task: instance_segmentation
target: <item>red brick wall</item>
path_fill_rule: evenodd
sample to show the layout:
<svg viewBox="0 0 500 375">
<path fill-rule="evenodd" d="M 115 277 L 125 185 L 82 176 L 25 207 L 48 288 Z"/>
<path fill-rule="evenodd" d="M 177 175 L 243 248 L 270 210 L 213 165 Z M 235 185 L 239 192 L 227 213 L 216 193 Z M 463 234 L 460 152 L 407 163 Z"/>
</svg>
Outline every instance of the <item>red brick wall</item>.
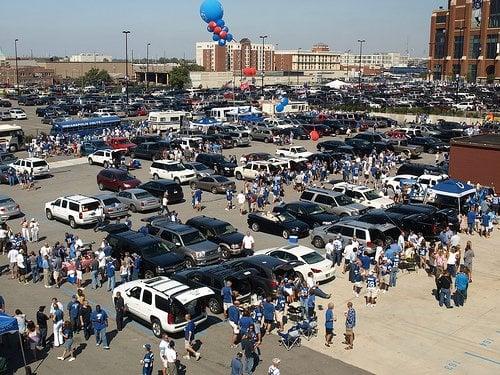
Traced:
<svg viewBox="0 0 500 375">
<path fill-rule="evenodd" d="M 500 150 L 475 147 L 458 145 L 452 145 L 450 153 L 450 177 L 465 181 L 471 181 L 472 184 L 479 183 L 483 185 L 495 187 L 496 191 L 500 191 Z"/>
</svg>

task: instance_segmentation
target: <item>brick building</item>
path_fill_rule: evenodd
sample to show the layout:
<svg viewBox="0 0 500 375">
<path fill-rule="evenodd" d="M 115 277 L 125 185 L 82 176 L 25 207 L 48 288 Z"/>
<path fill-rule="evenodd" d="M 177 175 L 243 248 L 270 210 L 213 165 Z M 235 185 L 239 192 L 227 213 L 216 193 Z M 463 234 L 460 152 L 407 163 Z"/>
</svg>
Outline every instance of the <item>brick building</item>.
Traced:
<svg viewBox="0 0 500 375">
<path fill-rule="evenodd" d="M 19 66 L 18 70 L 19 76 L 19 85 L 31 85 L 35 84 L 40 85 L 52 85 L 56 79 L 55 70 L 37 66 Z M 9 65 L 0 66 L 0 84 L 16 85 L 16 71 L 15 66 Z"/>
<path fill-rule="evenodd" d="M 488 134 L 469 137 L 456 138 L 451 141 L 450 160 L 450 168 L 449 173 L 451 177 L 464 181 L 470 181 L 473 183 L 479 183 L 484 186 L 494 187 L 498 193 L 500 189 L 500 171 L 498 163 L 500 159 L 500 135 L 496 134 Z"/>
<path fill-rule="evenodd" d="M 500 81 L 500 0 L 449 0 L 447 9 L 441 8 L 433 12 L 431 19 L 431 24 L 429 50 L 429 71 L 430 79 L 439 80 L 454 80 L 460 77 L 469 81 L 489 82 Z"/>
</svg>

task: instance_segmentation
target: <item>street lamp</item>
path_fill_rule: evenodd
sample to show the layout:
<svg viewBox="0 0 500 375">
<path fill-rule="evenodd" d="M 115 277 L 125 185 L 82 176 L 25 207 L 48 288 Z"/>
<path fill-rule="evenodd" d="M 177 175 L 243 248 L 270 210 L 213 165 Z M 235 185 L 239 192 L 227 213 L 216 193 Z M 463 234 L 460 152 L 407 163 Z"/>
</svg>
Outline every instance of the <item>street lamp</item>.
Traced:
<svg viewBox="0 0 500 375">
<path fill-rule="evenodd" d="M 15 62 L 16 76 L 17 94 L 19 99 L 20 93 L 19 80 L 18 61 L 17 46 L 17 42 L 20 40 L 16 38 L 15 41 Z"/>
<path fill-rule="evenodd" d="M 367 40 L 358 40 L 359 45 L 360 43 L 359 56 L 359 70 L 358 75 L 359 93 L 360 96 L 359 97 L 361 101 L 361 90 L 362 78 L 361 74 L 362 64 L 362 53 L 363 43 L 367 42 L 365 41 Z"/>
<path fill-rule="evenodd" d="M 125 77 L 126 89 L 126 104 L 128 107 L 129 101 L 128 82 L 129 79 L 128 74 L 128 34 L 130 34 L 130 31 L 129 31 L 126 30 L 121 32 L 125 35 L 125 51 L 126 73 Z"/>
<path fill-rule="evenodd" d="M 268 37 L 267 35 L 262 35 L 264 36 L 259 36 L 260 39 L 262 39 L 262 63 L 261 82 L 261 94 L 263 98 L 264 96 L 264 86 L 265 66 L 265 39 L 269 38 Z"/>
<path fill-rule="evenodd" d="M 149 67 L 149 49 L 150 43 L 147 43 L 146 58 L 146 72 L 145 76 L 146 82 L 146 91 L 148 91 L 149 85 L 148 75 Z"/>
<path fill-rule="evenodd" d="M 299 70 L 300 58 L 300 52 L 302 48 L 298 48 L 297 59 L 297 87 L 299 84 L 299 72 L 300 68 Z"/>
</svg>

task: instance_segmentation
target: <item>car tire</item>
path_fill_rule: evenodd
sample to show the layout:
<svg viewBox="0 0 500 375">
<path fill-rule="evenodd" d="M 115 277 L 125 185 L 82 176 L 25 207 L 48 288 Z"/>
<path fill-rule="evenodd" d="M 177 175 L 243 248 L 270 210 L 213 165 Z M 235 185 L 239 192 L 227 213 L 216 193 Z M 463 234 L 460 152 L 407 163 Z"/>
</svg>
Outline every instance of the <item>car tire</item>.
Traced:
<svg viewBox="0 0 500 375">
<path fill-rule="evenodd" d="M 212 187 L 211 189 L 211 193 L 213 194 L 217 194 L 218 191 L 216 187 Z"/>
<path fill-rule="evenodd" d="M 88 160 L 88 164 L 91 165 L 93 165 L 93 161 L 90 157 Z"/>
<path fill-rule="evenodd" d="M 436 152 L 436 150 L 432 147 L 428 149 L 428 153 L 431 154 L 435 154 Z"/>
<path fill-rule="evenodd" d="M 18 149 L 17 145 L 11 145 L 9 149 L 9 151 L 13 153 L 18 151 Z"/>
<path fill-rule="evenodd" d="M 130 154 L 130 158 L 135 159 L 135 153 L 133 152 L 131 153 Z"/>
<path fill-rule="evenodd" d="M 282 235 L 283 238 L 285 239 L 289 239 L 290 235 L 290 232 L 286 230 L 283 230 Z"/>
<path fill-rule="evenodd" d="M 252 231 L 257 232 L 259 232 L 260 228 L 259 224 L 255 222 L 251 224 L 251 227 Z"/>
<path fill-rule="evenodd" d="M 71 215 L 69 218 L 69 224 L 71 228 L 76 229 L 77 227 L 77 225 L 74 218 Z"/>
<path fill-rule="evenodd" d="M 265 137 L 267 138 L 264 138 L 264 143 L 269 143 L 270 142 L 269 138 Z"/>
<path fill-rule="evenodd" d="M 161 338 L 162 336 L 163 331 L 161 325 L 160 320 L 156 318 L 152 318 L 151 323 L 151 327 L 153 335 L 158 338 Z"/>
<path fill-rule="evenodd" d="M 137 207 L 133 204 L 131 204 L 130 207 L 130 211 L 134 213 L 137 212 Z"/>
<path fill-rule="evenodd" d="M 224 245 L 225 246 L 221 246 L 221 254 L 223 259 L 229 259 L 231 255 L 231 253 L 229 247 Z"/>
<path fill-rule="evenodd" d="M 51 210 L 48 210 L 47 208 L 46 212 L 46 216 L 48 220 L 54 220 L 54 218 L 52 214 Z"/>
<path fill-rule="evenodd" d="M 153 180 L 158 180 L 159 178 L 158 174 L 154 173 L 156 174 L 153 174 Z"/>
<path fill-rule="evenodd" d="M 323 239 L 321 237 L 317 236 L 313 238 L 312 244 L 317 248 L 323 248 L 325 247 L 325 243 Z"/>
<path fill-rule="evenodd" d="M 103 191 L 105 189 L 103 184 L 101 183 L 103 182 L 99 182 L 98 185 L 99 190 Z"/>
<path fill-rule="evenodd" d="M 207 304 L 209 309 L 212 314 L 219 314 L 223 312 L 223 309 L 219 301 L 215 298 L 210 298 Z"/>
<path fill-rule="evenodd" d="M 196 265 L 193 259 L 191 258 L 186 258 L 185 264 L 186 268 L 194 268 Z"/>
<path fill-rule="evenodd" d="M 145 272 L 144 276 L 146 279 L 150 279 L 154 277 L 155 276 L 153 271 L 152 270 L 148 270 L 146 271 Z"/>
<path fill-rule="evenodd" d="M 253 141 L 253 138 L 250 134 L 249 139 L 251 141 Z"/>
<path fill-rule="evenodd" d="M 235 178 L 238 180 L 242 180 L 243 178 L 242 174 L 240 172 L 236 172 Z"/>
</svg>

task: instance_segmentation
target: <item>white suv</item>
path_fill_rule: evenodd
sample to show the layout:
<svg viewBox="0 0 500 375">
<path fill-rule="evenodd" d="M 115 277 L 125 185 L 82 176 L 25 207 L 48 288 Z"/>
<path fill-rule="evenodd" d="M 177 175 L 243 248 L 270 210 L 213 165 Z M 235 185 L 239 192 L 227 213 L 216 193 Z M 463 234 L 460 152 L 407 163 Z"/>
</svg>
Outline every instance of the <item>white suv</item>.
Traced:
<svg viewBox="0 0 500 375">
<path fill-rule="evenodd" d="M 141 280 L 137 280 L 121 284 L 113 290 L 112 296 L 113 300 L 117 292 L 120 292 L 128 309 L 128 313 L 138 318 L 151 324 L 152 331 L 155 336 L 160 338 L 163 332 L 172 333 L 181 332 L 187 324 L 185 316 L 188 312 L 197 325 L 203 322 L 208 318 L 205 310 L 206 302 L 206 297 L 214 295 L 213 291 L 207 287 L 193 289 L 186 285 L 166 277 L 156 277 L 151 279 Z"/>
<path fill-rule="evenodd" d="M 16 109 L 10 109 L 9 111 L 12 119 L 22 120 L 26 120 L 27 119 L 27 115 L 23 110 L 19 108 L 14 108 Z"/>
<path fill-rule="evenodd" d="M 24 159 L 18 159 L 13 163 L 8 166 L 12 167 L 17 173 L 23 173 L 26 171 L 36 177 L 46 176 L 50 174 L 50 168 L 48 164 L 44 159 L 36 158 L 26 158 Z"/>
<path fill-rule="evenodd" d="M 99 201 L 93 198 L 81 195 L 75 195 L 73 196 L 61 197 L 45 204 L 45 211 L 47 219 L 51 220 L 56 219 L 69 223 L 72 228 L 76 228 L 80 225 L 94 224 L 98 222 L 99 218 L 102 217 L 103 212 Z"/>
<path fill-rule="evenodd" d="M 387 197 L 385 197 L 373 189 L 366 186 L 361 186 L 342 182 L 334 185 L 333 190 L 344 194 L 354 200 L 355 202 L 360 203 L 371 208 L 379 209 L 383 209 L 388 208 L 394 205 L 394 201 Z"/>
<path fill-rule="evenodd" d="M 249 162 L 243 166 L 239 166 L 235 168 L 235 175 L 236 179 L 240 180 L 244 179 L 251 180 L 255 179 L 259 173 L 266 173 L 273 174 L 274 171 L 280 171 L 280 167 L 285 167 L 285 163 L 282 162 L 281 165 L 278 163 L 272 163 L 265 161 L 253 161 Z"/>
<path fill-rule="evenodd" d="M 158 160 L 153 162 L 150 168 L 150 173 L 154 179 L 170 179 L 180 184 L 190 182 L 196 178 L 196 173 L 192 170 L 186 168 L 181 162 L 170 160 Z"/>
<path fill-rule="evenodd" d="M 126 150 L 114 150 L 108 149 L 110 150 L 98 150 L 88 156 L 88 165 L 98 164 L 102 165 L 106 168 L 110 167 L 114 162 L 115 158 L 117 158 L 119 154 L 126 152 Z M 120 157 L 121 159 L 121 154 Z"/>
</svg>

